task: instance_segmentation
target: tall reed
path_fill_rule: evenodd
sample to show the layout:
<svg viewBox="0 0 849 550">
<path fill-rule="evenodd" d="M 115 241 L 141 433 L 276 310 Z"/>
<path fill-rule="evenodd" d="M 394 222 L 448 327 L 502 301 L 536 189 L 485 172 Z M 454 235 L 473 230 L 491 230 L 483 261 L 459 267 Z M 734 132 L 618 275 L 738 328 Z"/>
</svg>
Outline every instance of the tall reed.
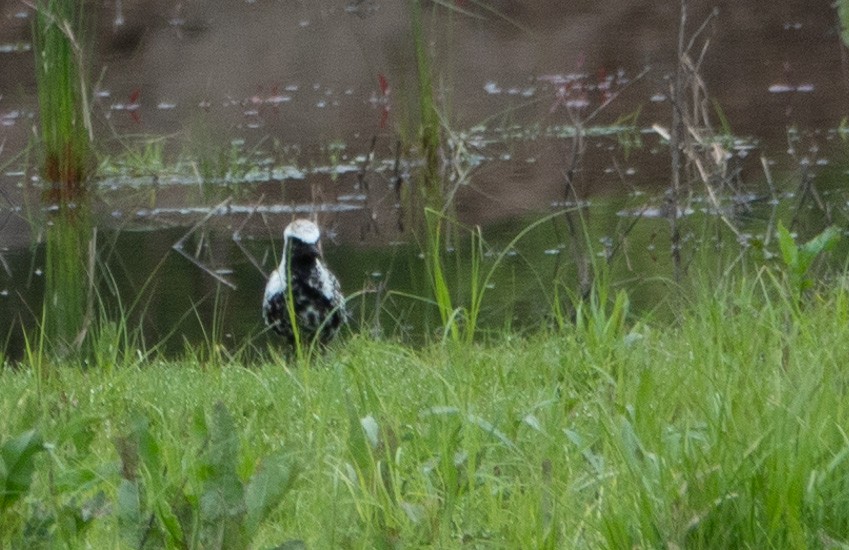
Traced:
<svg viewBox="0 0 849 550">
<path fill-rule="evenodd" d="M 46 234 L 45 261 L 45 304 L 43 324 L 50 342 L 61 356 L 80 349 L 91 321 L 93 291 L 93 267 L 88 260 L 94 257 L 94 242 L 90 212 L 86 205 L 74 206 L 62 205 L 50 218 Z"/>
<path fill-rule="evenodd" d="M 92 131 L 85 66 L 85 58 L 81 38 L 83 27 L 83 3 L 72 0 L 43 0 L 38 3 L 33 30 L 36 75 L 38 89 L 40 132 L 42 151 L 42 173 L 45 180 L 52 185 L 48 196 L 55 201 L 73 200 L 84 191 L 86 181 L 92 169 L 91 152 Z"/>
<path fill-rule="evenodd" d="M 82 42 L 84 3 L 71 0 L 42 0 L 38 2 L 33 30 L 36 77 L 38 88 L 42 174 L 47 186 L 44 199 L 57 208 L 51 215 L 46 233 L 44 329 L 60 354 L 75 349 L 80 349 L 90 318 L 87 314 L 92 290 L 92 273 L 87 258 L 93 258 L 91 218 L 88 209 L 86 189 L 92 168 L 91 155 L 92 131 Z"/>
<path fill-rule="evenodd" d="M 428 53 L 422 18 L 421 4 L 420 0 L 411 0 L 411 27 L 416 59 L 419 114 L 419 143 L 424 164 L 421 182 L 421 188 L 428 206 L 437 207 L 442 199 L 442 189 L 439 172 L 440 124 L 433 88 L 432 68 Z"/>
</svg>

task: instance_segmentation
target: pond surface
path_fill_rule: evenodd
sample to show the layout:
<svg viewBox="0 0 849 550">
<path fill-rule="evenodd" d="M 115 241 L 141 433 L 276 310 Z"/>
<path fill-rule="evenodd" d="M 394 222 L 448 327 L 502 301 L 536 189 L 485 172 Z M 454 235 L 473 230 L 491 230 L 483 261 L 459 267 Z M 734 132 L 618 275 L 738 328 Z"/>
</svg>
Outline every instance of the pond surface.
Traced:
<svg viewBox="0 0 849 550">
<path fill-rule="evenodd" d="M 418 243 L 399 227 L 398 180 L 412 186 L 418 163 L 415 150 L 416 70 L 407 3 L 370 0 L 301 2 L 252 0 L 181 3 L 124 0 L 94 5 L 89 35 L 96 51 L 89 70 L 96 85 L 93 106 L 101 164 L 95 208 L 99 248 L 128 303 L 140 292 L 138 312 L 152 341 L 170 334 L 174 349 L 202 339 L 203 319 L 220 318 L 222 336 L 238 341 L 261 330 L 258 313 L 264 273 L 272 269 L 282 227 L 295 216 L 316 216 L 326 233 L 325 253 L 349 294 L 364 290 L 360 323 L 416 340 L 423 309 L 406 303 L 391 290 L 426 295 Z M 426 5 L 426 26 L 446 144 L 443 154 L 455 217 L 468 226 L 481 226 L 493 257 L 523 228 L 541 216 L 583 200 L 595 254 L 616 245 L 618 279 L 634 286 L 636 306 L 651 307 L 662 288 L 645 291 L 647 277 L 670 277 L 668 222 L 657 217 L 670 178 L 670 154 L 663 134 L 670 126 L 669 78 L 674 71 L 680 16 L 677 2 L 622 2 L 498 1 L 485 4 L 457 0 L 454 11 Z M 709 19 L 695 52 L 709 39 L 698 70 L 712 99 L 707 105 L 716 133 L 725 135 L 747 206 L 737 231 L 754 236 L 768 228 L 775 204 L 786 220 L 813 231 L 830 222 L 846 225 L 846 123 L 849 70 L 834 8 L 828 2 L 690 1 L 688 33 Z M 37 111 L 31 40 L 32 9 L 21 3 L 3 3 L 0 16 L 0 331 L 13 357 L 21 350 L 20 323 L 31 327 L 41 310 L 45 208 L 39 201 L 38 151 L 32 140 Z M 556 272 L 575 279 L 577 270 L 562 224 L 543 224 L 520 243 L 497 271 L 488 313 L 490 326 L 531 325 L 546 317 L 545 289 Z M 460 236 L 452 276 L 460 289 L 468 278 L 467 241 Z M 586 121 L 585 151 L 575 167 L 571 155 L 576 121 Z M 813 184 L 828 208 L 810 201 L 794 216 L 804 184 Z M 702 215 L 716 209 L 699 190 L 691 212 Z M 191 261 L 172 248 L 199 222 L 204 222 L 182 242 Z M 566 189 L 566 173 L 574 167 L 574 194 Z M 372 319 L 375 304 L 383 304 L 382 319 Z"/>
</svg>

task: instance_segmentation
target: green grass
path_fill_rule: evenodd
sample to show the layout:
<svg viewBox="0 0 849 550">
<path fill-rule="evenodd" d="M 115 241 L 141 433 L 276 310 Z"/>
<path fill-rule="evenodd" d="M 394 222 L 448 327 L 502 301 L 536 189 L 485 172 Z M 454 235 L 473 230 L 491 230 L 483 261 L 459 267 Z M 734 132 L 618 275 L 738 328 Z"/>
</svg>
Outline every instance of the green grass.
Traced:
<svg viewBox="0 0 849 550">
<path fill-rule="evenodd" d="M 849 455 L 846 348 L 849 337 L 849 285 L 844 275 L 810 292 L 801 306 L 780 275 L 761 270 L 704 284 L 672 323 L 621 317 L 623 293 L 579 311 L 577 324 L 522 337 L 507 332 L 486 342 L 461 346 L 449 342 L 420 349 L 355 336 L 300 369 L 281 358 L 254 365 L 149 359 L 135 367 L 83 369 L 57 364 L 36 378 L 34 363 L 0 373 L 0 445 L 32 429 L 46 442 L 45 451 L 34 455 L 34 477 L 26 495 L 0 510 L 2 546 L 60 545 L 106 547 L 155 547 L 177 533 L 187 547 L 223 547 L 233 539 L 260 549 L 302 540 L 308 548 L 450 547 L 539 548 L 841 548 L 849 531 Z M 279 502 L 266 511 L 256 502 Z"/>
</svg>

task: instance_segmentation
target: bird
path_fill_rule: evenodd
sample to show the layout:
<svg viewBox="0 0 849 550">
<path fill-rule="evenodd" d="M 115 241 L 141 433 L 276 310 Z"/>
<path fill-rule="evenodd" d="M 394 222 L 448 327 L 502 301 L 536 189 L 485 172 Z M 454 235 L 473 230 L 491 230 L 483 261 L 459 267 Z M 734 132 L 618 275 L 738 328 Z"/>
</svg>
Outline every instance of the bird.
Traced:
<svg viewBox="0 0 849 550">
<path fill-rule="evenodd" d="M 338 280 L 322 260 L 318 245 L 321 234 L 318 226 L 308 219 L 297 219 L 288 224 L 283 233 L 284 241 L 282 258 L 278 267 L 270 274 L 265 288 L 262 306 L 263 320 L 273 331 L 282 336 L 293 346 L 298 341 L 309 344 L 317 337 L 320 343 L 327 344 L 337 335 L 341 326 L 347 322 L 345 300 Z M 296 340 L 291 320 L 289 304 L 290 296 L 299 338 Z"/>
</svg>

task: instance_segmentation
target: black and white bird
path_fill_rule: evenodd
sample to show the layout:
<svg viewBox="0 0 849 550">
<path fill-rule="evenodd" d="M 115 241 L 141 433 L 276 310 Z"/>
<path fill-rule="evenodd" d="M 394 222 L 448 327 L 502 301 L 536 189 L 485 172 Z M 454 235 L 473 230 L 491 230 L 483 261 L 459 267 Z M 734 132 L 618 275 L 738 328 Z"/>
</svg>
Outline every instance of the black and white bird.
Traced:
<svg viewBox="0 0 849 550">
<path fill-rule="evenodd" d="M 295 339 L 290 316 L 289 301 L 291 295 L 295 321 L 298 328 L 300 341 L 309 345 L 317 335 L 320 342 L 327 343 L 334 337 L 346 320 L 345 302 L 338 280 L 322 261 L 318 245 L 320 233 L 317 224 L 305 219 L 299 219 L 290 223 L 284 230 L 284 246 L 280 265 L 270 276 L 265 288 L 262 311 L 266 324 L 293 344 Z"/>
</svg>

